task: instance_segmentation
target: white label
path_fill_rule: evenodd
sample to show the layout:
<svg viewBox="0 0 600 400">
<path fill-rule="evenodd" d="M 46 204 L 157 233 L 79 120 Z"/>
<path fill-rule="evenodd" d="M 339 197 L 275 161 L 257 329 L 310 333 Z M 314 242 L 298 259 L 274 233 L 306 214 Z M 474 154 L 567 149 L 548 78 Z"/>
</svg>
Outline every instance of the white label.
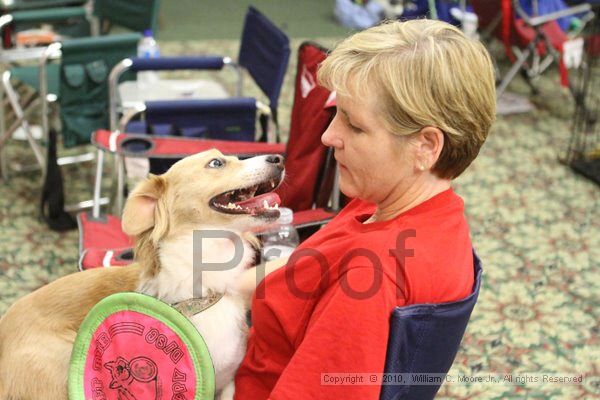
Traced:
<svg viewBox="0 0 600 400">
<path fill-rule="evenodd" d="M 268 261 L 283 257 L 288 257 L 291 255 L 295 248 L 293 247 L 278 245 L 269 245 L 262 249 L 262 253 L 263 260 Z"/>
<path fill-rule="evenodd" d="M 304 65 L 301 75 L 301 94 L 303 98 L 306 98 L 309 94 L 316 86 L 315 78 L 311 72 Z"/>
<path fill-rule="evenodd" d="M 583 54 L 584 46 L 584 42 L 583 38 L 576 38 L 578 39 L 569 40 L 563 43 L 563 62 L 567 68 L 577 68 L 581 65 Z"/>
</svg>

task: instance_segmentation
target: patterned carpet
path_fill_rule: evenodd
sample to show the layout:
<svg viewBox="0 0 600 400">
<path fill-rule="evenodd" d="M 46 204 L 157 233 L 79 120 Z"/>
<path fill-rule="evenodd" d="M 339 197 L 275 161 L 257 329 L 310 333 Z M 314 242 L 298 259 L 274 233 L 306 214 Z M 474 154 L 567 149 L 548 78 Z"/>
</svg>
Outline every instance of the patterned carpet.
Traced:
<svg viewBox="0 0 600 400">
<path fill-rule="evenodd" d="M 533 100 L 537 107 L 536 112 L 499 118 L 479 157 L 465 174 L 456 181 L 456 189 L 465 200 L 474 244 L 484 264 L 484 281 L 480 298 L 450 375 L 548 373 L 585 375 L 584 384 L 539 384 L 499 383 L 445 384 L 437 397 L 441 399 L 583 399 L 600 398 L 600 307 L 600 191 L 597 186 L 578 176 L 558 161 L 558 156 L 566 147 L 570 132 L 571 98 L 558 84 L 557 75 L 551 74 L 537 82 L 542 92 Z M 0 315 L 19 297 L 63 275 L 76 271 L 77 259 L 77 231 L 60 234 L 49 231 L 38 219 L 40 180 L 38 173 L 13 175 L 10 181 L 0 183 Z M 236 41 L 207 41 L 185 43 L 162 43 L 163 54 L 236 53 Z M 68 201 L 89 197 L 93 173 L 92 166 L 65 169 Z M 284 131 L 289 122 L 295 59 L 294 55 L 281 97 L 281 120 Z M 9 148 L 11 159 L 32 159 L 24 144 L 13 142 Z M 511 91 L 527 93 L 522 83 L 516 82 Z M 325 45 L 333 44 L 330 39 L 321 41 Z M 254 94 L 256 90 L 249 86 L 247 93 Z"/>
</svg>

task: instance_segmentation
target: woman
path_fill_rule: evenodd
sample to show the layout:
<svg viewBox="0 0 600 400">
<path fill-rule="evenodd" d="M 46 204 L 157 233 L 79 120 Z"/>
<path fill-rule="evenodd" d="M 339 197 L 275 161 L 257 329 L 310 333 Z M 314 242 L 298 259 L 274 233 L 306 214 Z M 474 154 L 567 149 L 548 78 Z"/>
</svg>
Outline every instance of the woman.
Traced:
<svg viewBox="0 0 600 400">
<path fill-rule="evenodd" d="M 236 375 L 236 399 L 378 399 L 380 387 L 376 385 L 325 385 L 324 373 L 383 373 L 391 312 L 395 307 L 418 303 L 433 303 L 459 300 L 471 292 L 474 278 L 471 241 L 461 199 L 452 190 L 450 181 L 462 173 L 474 159 L 486 138 L 495 114 L 495 92 L 493 68 L 488 54 L 480 43 L 469 40 L 456 28 L 438 21 L 419 20 L 407 22 L 390 22 L 356 34 L 342 42 L 323 63 L 319 71 L 321 85 L 337 92 L 337 114 L 322 138 L 324 144 L 333 148 L 339 166 L 341 191 L 353 199 L 334 220 L 303 243 L 293 254 L 285 267 L 269 275 L 258 287 L 252 301 L 253 327 L 250 334 L 246 356 Z"/>
</svg>

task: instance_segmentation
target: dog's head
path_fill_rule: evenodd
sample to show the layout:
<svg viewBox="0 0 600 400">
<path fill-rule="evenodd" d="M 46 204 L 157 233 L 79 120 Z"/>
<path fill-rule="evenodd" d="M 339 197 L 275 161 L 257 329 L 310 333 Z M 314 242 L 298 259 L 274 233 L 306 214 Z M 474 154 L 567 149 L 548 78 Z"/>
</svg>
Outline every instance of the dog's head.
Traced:
<svg viewBox="0 0 600 400">
<path fill-rule="evenodd" d="M 284 176 L 283 158 L 275 155 L 262 156 L 241 160 L 235 157 L 227 157 L 216 150 L 211 150 L 182 159 L 176 163 L 163 175 L 150 177 L 142 182 L 132 191 L 125 205 L 122 222 L 123 231 L 129 235 L 134 236 L 136 241 L 135 258 L 143 267 L 147 277 L 156 276 L 161 267 L 170 267 L 164 263 L 169 261 L 179 264 L 191 263 L 191 252 L 186 251 L 191 245 L 194 230 L 226 230 L 241 234 L 248 245 L 258 246 L 257 238 L 244 233 L 279 218 L 278 205 L 280 201 L 278 195 L 272 192 L 281 182 Z M 202 254 L 202 262 L 226 262 L 233 247 L 232 240 L 220 240 L 209 254 Z M 217 280 L 223 285 L 233 279 L 240 272 L 239 268 L 233 268 L 226 274 L 220 274 Z M 250 253 L 244 252 L 246 264 L 251 261 Z M 225 259 L 221 261 L 217 256 L 222 253 Z M 177 245 L 183 242 L 183 253 Z M 180 273 L 183 269 L 170 266 Z"/>
<path fill-rule="evenodd" d="M 123 215 L 122 226 L 125 233 L 134 236 L 151 231 L 150 238 L 155 244 L 162 239 L 171 235 L 208 226 L 240 231 L 244 231 L 277 219 L 279 215 L 278 206 L 280 201 L 278 195 L 272 192 L 284 178 L 283 157 L 276 155 L 259 156 L 244 160 L 224 155 L 213 149 L 183 159 L 174 164 L 164 175 L 152 176 L 139 184 L 128 198 Z"/>
</svg>

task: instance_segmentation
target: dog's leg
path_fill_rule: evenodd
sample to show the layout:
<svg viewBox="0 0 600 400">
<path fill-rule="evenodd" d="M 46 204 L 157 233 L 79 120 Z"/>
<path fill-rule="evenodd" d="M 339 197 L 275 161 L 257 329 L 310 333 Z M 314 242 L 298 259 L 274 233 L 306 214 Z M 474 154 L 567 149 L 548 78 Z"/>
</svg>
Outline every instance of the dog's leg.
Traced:
<svg viewBox="0 0 600 400">
<path fill-rule="evenodd" d="M 225 386 L 217 398 L 219 400 L 233 400 L 235 390 L 235 386 L 234 381 L 231 381 L 230 383 Z"/>
<path fill-rule="evenodd" d="M 0 379 L 3 383 L 4 397 L 0 397 L 1 400 L 67 400 L 67 383 L 70 358 L 73 342 L 62 338 L 45 336 L 39 338 L 37 345 L 24 346 L 4 354 L 3 364 L 0 368 L 2 376 Z"/>
</svg>

